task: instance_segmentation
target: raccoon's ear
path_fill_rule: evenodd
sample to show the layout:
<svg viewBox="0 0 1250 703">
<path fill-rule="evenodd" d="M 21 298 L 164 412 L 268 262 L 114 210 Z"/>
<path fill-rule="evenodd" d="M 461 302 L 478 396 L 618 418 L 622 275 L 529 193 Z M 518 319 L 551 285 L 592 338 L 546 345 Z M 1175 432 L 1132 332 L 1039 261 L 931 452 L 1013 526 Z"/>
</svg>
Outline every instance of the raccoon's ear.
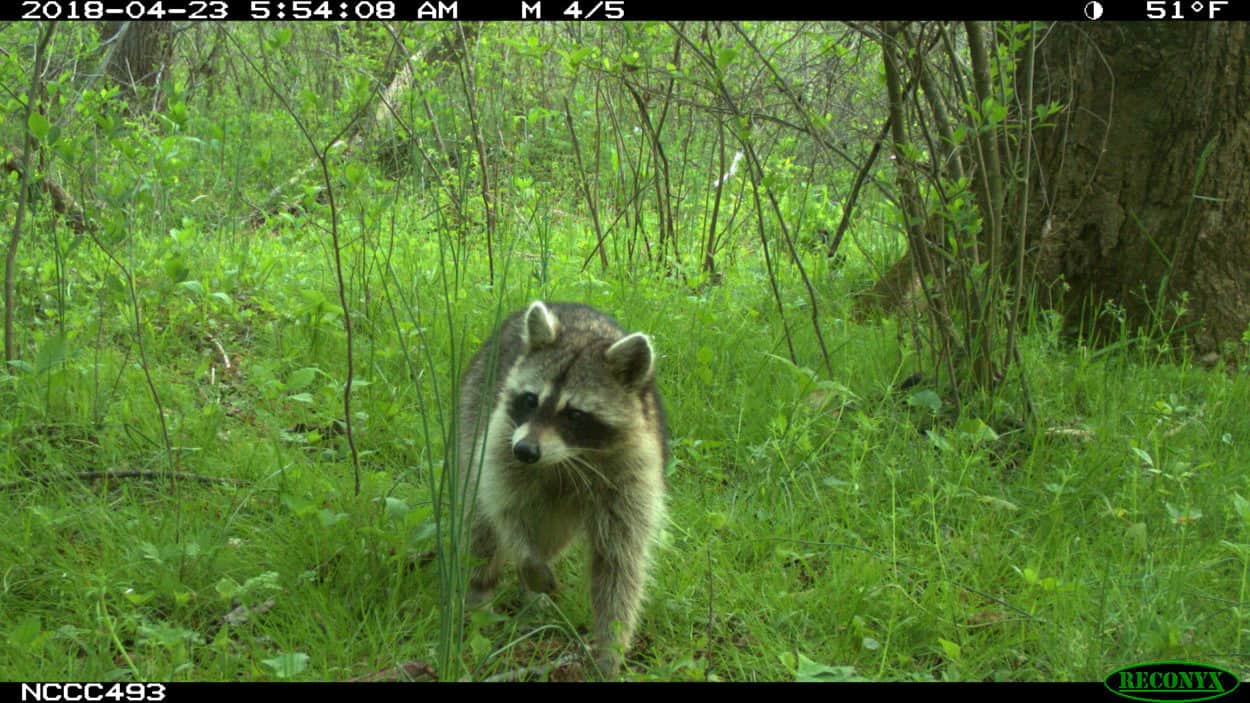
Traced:
<svg viewBox="0 0 1250 703">
<path fill-rule="evenodd" d="M 527 350 L 533 350 L 553 343 L 557 336 L 559 324 L 556 318 L 541 301 L 536 301 L 531 304 L 526 313 L 524 325 L 522 331 L 522 340 Z"/>
<path fill-rule="evenodd" d="M 641 333 L 634 333 L 623 338 L 612 345 L 604 354 L 610 368 L 625 385 L 631 387 L 638 387 L 651 379 L 654 363 L 654 353 L 649 338 Z"/>
</svg>

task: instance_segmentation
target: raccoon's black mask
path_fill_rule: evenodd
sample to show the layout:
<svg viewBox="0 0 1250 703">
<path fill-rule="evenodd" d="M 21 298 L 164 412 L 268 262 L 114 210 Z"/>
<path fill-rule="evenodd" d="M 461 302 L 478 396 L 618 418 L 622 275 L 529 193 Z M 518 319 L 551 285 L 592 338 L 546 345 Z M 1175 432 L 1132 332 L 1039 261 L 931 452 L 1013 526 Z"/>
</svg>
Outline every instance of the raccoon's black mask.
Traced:
<svg viewBox="0 0 1250 703">
<path fill-rule="evenodd" d="M 563 315 L 559 318 L 542 302 L 536 302 L 526 311 L 521 334 L 524 350 L 507 380 L 507 412 L 515 430 L 511 438 L 514 458 L 524 464 L 559 463 L 584 450 L 609 451 L 636 422 L 642 389 L 650 383 L 654 362 L 652 347 L 644 334 L 623 335 L 610 319 L 584 306 L 565 306 L 557 308 Z"/>
</svg>

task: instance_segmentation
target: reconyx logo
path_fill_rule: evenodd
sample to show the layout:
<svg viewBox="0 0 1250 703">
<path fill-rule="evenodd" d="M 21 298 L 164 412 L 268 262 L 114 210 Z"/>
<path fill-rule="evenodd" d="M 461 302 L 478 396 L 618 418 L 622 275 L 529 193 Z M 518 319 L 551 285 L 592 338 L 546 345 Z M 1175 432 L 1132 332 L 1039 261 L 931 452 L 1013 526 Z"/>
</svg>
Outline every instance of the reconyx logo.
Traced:
<svg viewBox="0 0 1250 703">
<path fill-rule="evenodd" d="M 1112 692 L 1123 697 L 1140 701 L 1160 702 L 1201 701 L 1217 698 L 1233 692 L 1239 686 L 1239 681 L 1232 673 L 1212 666 L 1190 662 L 1174 661 L 1144 663 L 1126 667 L 1111 673 L 1105 680 L 1106 687 Z"/>
</svg>

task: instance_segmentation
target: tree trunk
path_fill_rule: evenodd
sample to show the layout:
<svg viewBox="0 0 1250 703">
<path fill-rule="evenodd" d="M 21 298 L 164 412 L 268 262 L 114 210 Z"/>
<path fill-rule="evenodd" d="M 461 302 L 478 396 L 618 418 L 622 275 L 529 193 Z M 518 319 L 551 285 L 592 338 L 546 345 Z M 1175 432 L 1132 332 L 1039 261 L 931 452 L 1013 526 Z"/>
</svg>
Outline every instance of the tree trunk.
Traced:
<svg viewBox="0 0 1250 703">
<path fill-rule="evenodd" d="M 119 44 L 107 67 L 108 76 L 122 88 L 124 95 L 131 100 L 131 108 L 143 111 L 145 107 L 134 104 L 133 99 L 137 97 L 146 97 L 146 91 L 141 93 L 140 88 L 151 90 L 159 88 L 159 80 L 166 74 L 172 54 L 173 40 L 173 23 L 161 21 L 141 21 L 137 22 L 105 22 L 101 30 L 104 41 L 117 41 Z M 153 95 L 151 106 L 160 107 L 160 95 Z"/>
<path fill-rule="evenodd" d="M 1106 325 L 1112 316 L 1096 314 L 1110 301 L 1126 313 L 1130 334 L 1139 326 L 1184 329 L 1200 351 L 1218 351 L 1226 343 L 1237 342 L 1250 324 L 1250 139 L 1250 25 L 1227 23 L 1058 24 L 1040 44 L 1037 63 L 1037 104 L 1057 101 L 1065 105 L 1055 128 L 1039 132 L 1035 223 L 1041 223 L 1041 234 L 1032 240 L 1038 246 L 1037 273 L 1041 282 L 1052 283 L 1049 302 L 1064 311 L 1070 324 L 1083 323 L 1085 331 L 1114 331 Z M 1183 313 L 1174 304 L 1187 295 Z"/>
</svg>

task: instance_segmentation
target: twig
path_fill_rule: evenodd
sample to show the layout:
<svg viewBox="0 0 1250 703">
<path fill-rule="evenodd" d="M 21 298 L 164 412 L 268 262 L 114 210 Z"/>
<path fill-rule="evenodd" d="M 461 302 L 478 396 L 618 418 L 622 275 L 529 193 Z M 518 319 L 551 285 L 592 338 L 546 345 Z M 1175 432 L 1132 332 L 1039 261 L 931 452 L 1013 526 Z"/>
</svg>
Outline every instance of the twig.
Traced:
<svg viewBox="0 0 1250 703">
<path fill-rule="evenodd" d="M 417 660 L 412 660 L 382 671 L 365 675 L 351 679 L 352 682 L 403 682 L 426 681 L 438 681 L 438 675 L 434 668 L 425 662 Z"/>
<path fill-rule="evenodd" d="M 232 367 L 228 354 L 218 340 L 211 336 L 207 337 L 218 350 L 222 358 L 226 371 L 230 370 Z"/>
<path fill-rule="evenodd" d="M 276 604 L 276 599 L 270 598 L 257 605 L 250 607 L 245 604 L 241 604 L 222 617 L 222 621 L 227 624 L 236 626 L 244 624 L 254 616 L 262 615 L 272 609 Z"/>
<path fill-rule="evenodd" d="M 548 663 L 518 668 L 488 677 L 482 680 L 487 683 L 525 681 L 537 677 L 549 674 L 559 668 L 575 664 L 580 659 L 580 655 L 573 653 L 567 653 Z"/>
<path fill-rule="evenodd" d="M 73 478 L 83 481 L 136 478 L 145 479 L 158 479 L 167 478 L 171 475 L 166 472 L 147 470 L 103 470 L 44 476 L 33 477 L 29 480 L 0 484 L 0 492 L 14 490 L 25 487 L 32 483 L 49 483 L 54 479 L 68 479 Z M 184 472 L 175 472 L 172 476 L 179 480 L 186 480 L 209 484 L 239 485 L 241 481 L 230 478 L 208 476 Z"/>
<path fill-rule="evenodd" d="M 67 225 L 77 234 L 81 234 L 88 228 L 94 228 L 96 224 L 89 220 L 82 207 L 70 193 L 46 174 L 39 183 L 51 200 L 53 209 L 65 217 Z M 22 164 L 27 161 L 22 149 L 15 147 L 10 148 L 16 154 L 3 163 L 0 168 L 9 173 L 17 173 L 20 179 L 24 173 Z"/>
</svg>

